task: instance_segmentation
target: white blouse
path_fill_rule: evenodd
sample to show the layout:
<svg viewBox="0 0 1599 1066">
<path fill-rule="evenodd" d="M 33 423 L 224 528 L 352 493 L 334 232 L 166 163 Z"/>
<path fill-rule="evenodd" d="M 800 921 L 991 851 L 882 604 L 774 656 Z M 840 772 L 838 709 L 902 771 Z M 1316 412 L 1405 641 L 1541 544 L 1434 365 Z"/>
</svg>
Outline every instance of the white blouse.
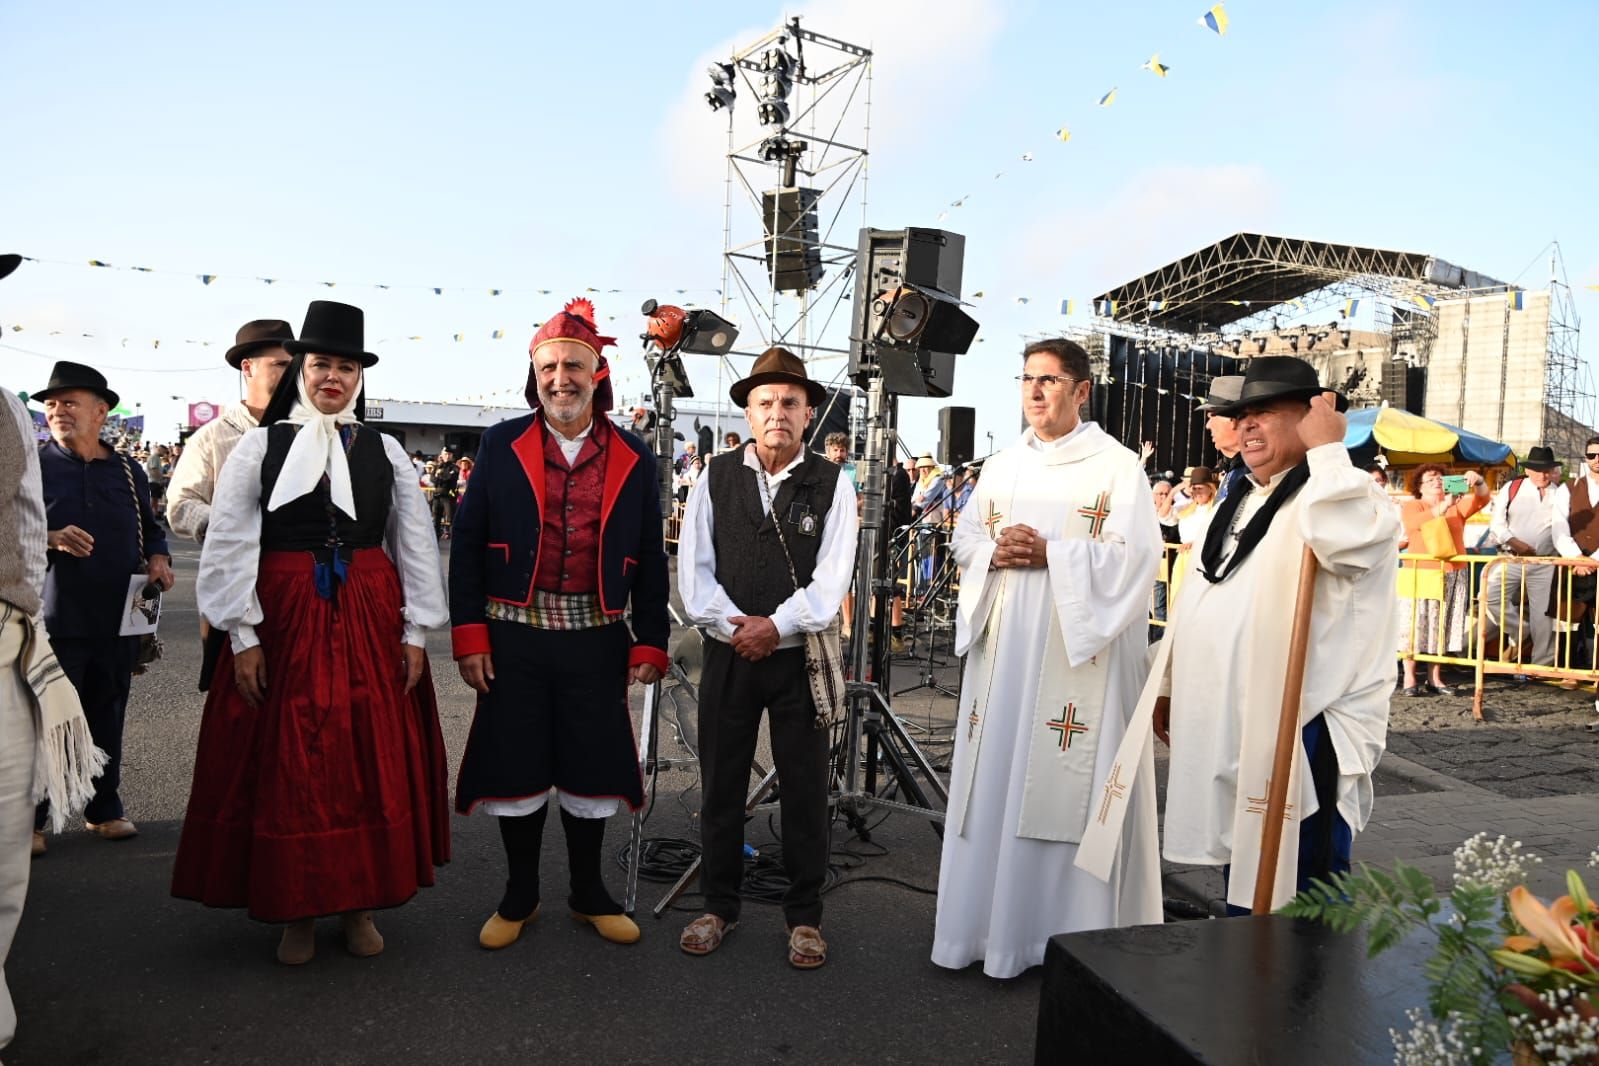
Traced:
<svg viewBox="0 0 1599 1066">
<path fill-rule="evenodd" d="M 261 466 L 266 452 L 268 433 L 264 428 L 246 432 L 228 459 L 217 482 L 196 585 L 199 612 L 213 626 L 229 631 L 234 653 L 260 644 L 254 628 L 265 619 L 256 591 L 262 531 Z M 386 455 L 394 471 L 392 500 L 383 547 L 397 569 L 403 597 L 404 644 L 424 648 L 423 630 L 447 625 L 449 615 L 435 530 L 411 461 L 395 438 L 380 433 Z"/>
</svg>

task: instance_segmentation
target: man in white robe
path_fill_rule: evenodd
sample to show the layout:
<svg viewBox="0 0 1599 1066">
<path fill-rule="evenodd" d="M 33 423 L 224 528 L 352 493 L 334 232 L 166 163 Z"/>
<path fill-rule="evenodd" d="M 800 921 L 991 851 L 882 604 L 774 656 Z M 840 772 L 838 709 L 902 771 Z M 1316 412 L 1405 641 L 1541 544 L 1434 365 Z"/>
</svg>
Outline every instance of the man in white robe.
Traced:
<svg viewBox="0 0 1599 1066">
<path fill-rule="evenodd" d="M 1162 921 L 1154 795 L 1146 790 L 1107 883 L 1073 867 L 1078 842 L 1092 817 L 1144 676 L 1149 592 L 1163 547 L 1152 500 L 1138 456 L 1077 415 L 1091 388 L 1087 355 L 1071 340 L 1046 340 L 1027 346 L 1021 379 L 1023 408 L 1029 427 L 1019 442 L 991 457 L 953 532 L 952 547 L 962 572 L 956 651 L 968 655 L 958 715 L 932 960 L 957 969 L 982 958 L 985 974 L 1006 979 L 1042 962 L 1048 938 L 1060 932 Z M 1152 776 L 1152 749 L 1146 737 L 1141 759 Z"/>
<path fill-rule="evenodd" d="M 1153 730 L 1172 746 L 1164 828 L 1164 858 L 1175 863 L 1228 867 L 1229 913 L 1250 913 L 1281 704 L 1299 568 L 1307 545 L 1318 565 L 1300 714 L 1301 738 L 1292 763 L 1284 832 L 1272 895 L 1273 910 L 1283 905 L 1312 878 L 1348 869 L 1353 834 L 1364 828 L 1373 806 L 1372 773 L 1384 750 L 1393 673 L 1398 518 L 1390 502 L 1365 471 L 1353 466 L 1343 445 L 1342 397 L 1322 390 L 1310 365 L 1293 357 L 1261 357 L 1252 362 L 1237 406 L 1232 408 L 1249 474 L 1213 517 L 1203 551 L 1195 551 L 1165 638 L 1164 699 L 1154 701 Z"/>
</svg>

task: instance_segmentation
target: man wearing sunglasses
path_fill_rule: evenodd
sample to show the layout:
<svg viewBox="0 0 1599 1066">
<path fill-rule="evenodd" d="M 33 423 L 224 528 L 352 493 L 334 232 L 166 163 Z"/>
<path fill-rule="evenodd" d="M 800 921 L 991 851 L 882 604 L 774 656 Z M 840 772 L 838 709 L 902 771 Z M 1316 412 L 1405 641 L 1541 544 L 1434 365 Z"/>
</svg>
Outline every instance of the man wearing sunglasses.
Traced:
<svg viewBox="0 0 1599 1066">
<path fill-rule="evenodd" d="M 1599 436 L 1592 436 L 1585 443 L 1583 468 L 1570 485 L 1566 496 L 1557 504 L 1551 524 L 1554 547 L 1562 557 L 1599 560 Z M 1575 568 L 1570 591 L 1569 617 L 1578 623 L 1577 640 L 1586 647 L 1574 648 L 1571 655 L 1572 664 L 1580 668 L 1591 668 L 1595 660 L 1592 644 L 1596 595 L 1599 591 L 1599 580 L 1595 577 L 1599 562 Z"/>
</svg>

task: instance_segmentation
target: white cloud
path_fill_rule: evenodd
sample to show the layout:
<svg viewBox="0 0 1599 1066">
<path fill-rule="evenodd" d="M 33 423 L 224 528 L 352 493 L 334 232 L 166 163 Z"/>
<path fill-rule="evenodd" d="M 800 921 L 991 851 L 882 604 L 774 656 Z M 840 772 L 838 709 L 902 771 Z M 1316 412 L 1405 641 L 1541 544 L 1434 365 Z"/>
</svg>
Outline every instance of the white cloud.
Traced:
<svg viewBox="0 0 1599 1066">
<path fill-rule="evenodd" d="M 1145 169 L 1130 176 L 1108 200 L 1084 204 L 1029 224 L 1015 256 L 1028 277 L 1091 286 L 1100 291 L 1239 231 L 1277 231 L 1277 190 L 1264 169 L 1255 165 L 1230 164 L 1213 166 L 1167 165 Z M 1070 264 L 1071 277 L 1062 277 L 1063 264 Z M 1081 299 L 1092 295 L 1083 289 Z"/>
</svg>

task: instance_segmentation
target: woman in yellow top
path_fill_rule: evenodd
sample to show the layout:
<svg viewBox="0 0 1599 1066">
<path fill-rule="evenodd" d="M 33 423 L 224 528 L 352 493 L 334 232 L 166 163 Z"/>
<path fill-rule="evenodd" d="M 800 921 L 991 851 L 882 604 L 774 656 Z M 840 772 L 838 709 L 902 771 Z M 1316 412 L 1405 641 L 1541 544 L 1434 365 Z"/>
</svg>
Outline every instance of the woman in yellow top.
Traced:
<svg viewBox="0 0 1599 1066">
<path fill-rule="evenodd" d="M 1443 682 L 1440 663 L 1432 663 L 1427 686 L 1417 684 L 1415 655 L 1458 655 L 1464 651 L 1466 621 L 1469 610 L 1469 564 L 1430 560 L 1404 561 L 1403 567 L 1417 571 L 1413 611 L 1401 624 L 1400 652 L 1404 655 L 1404 695 L 1413 697 L 1427 694 L 1454 695 L 1453 690 Z M 1451 498 L 1444 489 L 1445 468 L 1436 464 L 1425 464 L 1412 471 L 1409 487 L 1414 498 L 1401 503 L 1401 514 L 1410 553 L 1427 551 L 1423 527 L 1440 518 L 1449 531 L 1453 554 L 1465 554 L 1463 528 L 1467 519 L 1488 504 L 1491 495 L 1479 472 L 1465 471 L 1468 493 Z M 1421 572 L 1443 570 L 1441 599 L 1421 593 Z"/>
</svg>

